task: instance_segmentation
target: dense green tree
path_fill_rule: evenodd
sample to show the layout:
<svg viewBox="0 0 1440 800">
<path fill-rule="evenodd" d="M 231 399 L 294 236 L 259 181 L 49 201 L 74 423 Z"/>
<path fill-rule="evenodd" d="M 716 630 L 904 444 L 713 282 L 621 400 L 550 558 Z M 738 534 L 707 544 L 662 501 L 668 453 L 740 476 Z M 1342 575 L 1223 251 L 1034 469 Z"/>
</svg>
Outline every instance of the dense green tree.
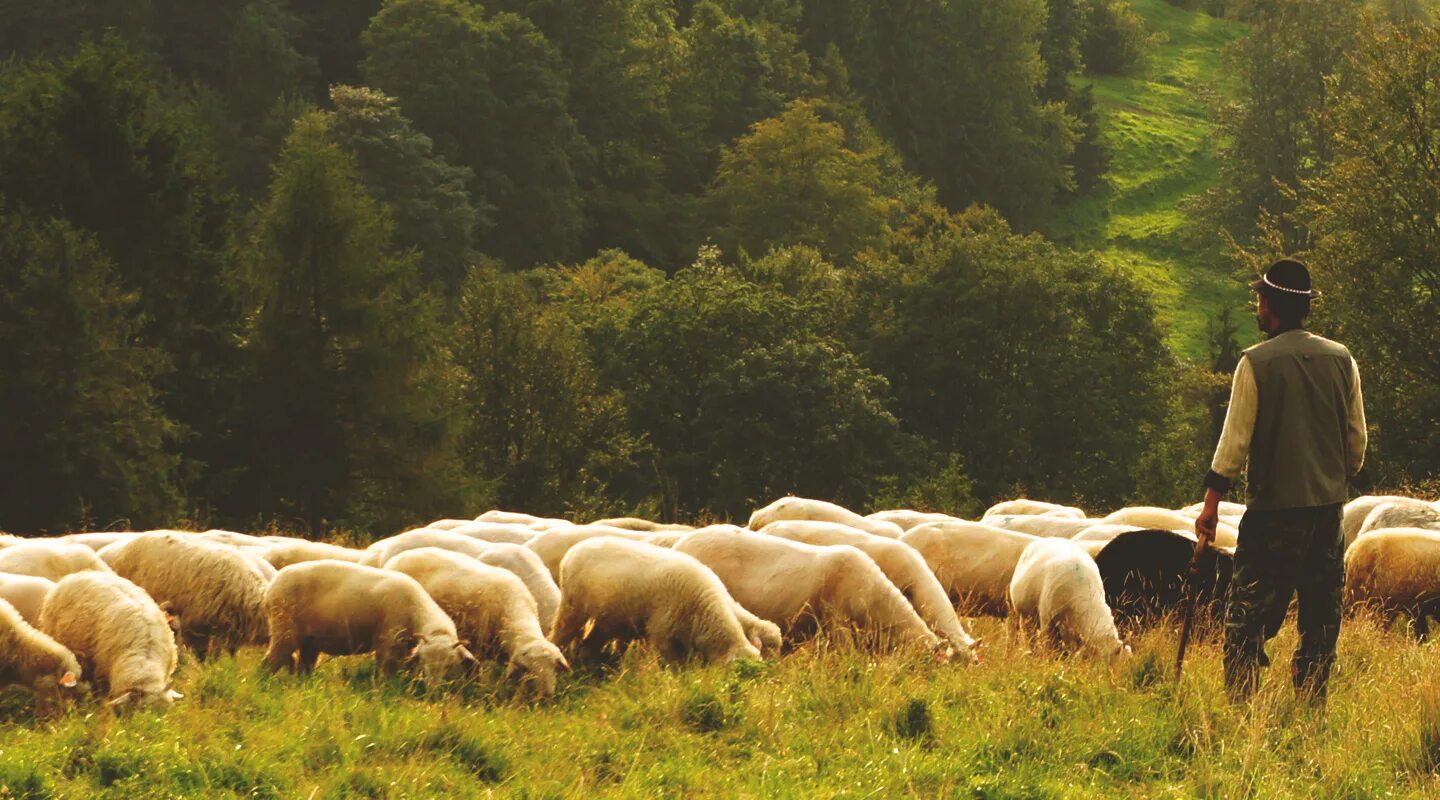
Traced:
<svg viewBox="0 0 1440 800">
<path fill-rule="evenodd" d="M 814 331 L 806 304 L 775 289 L 744 281 L 710 255 L 635 301 L 619 341 L 619 358 L 608 383 L 626 388 L 630 428 L 645 437 L 657 453 L 652 473 L 664 498 L 663 509 L 669 516 L 707 512 L 734 519 L 781 494 L 792 492 L 859 505 L 867 499 L 871 480 L 891 464 L 896 436 L 896 421 L 884 405 L 885 381 L 862 367 L 840 342 Z"/>
<path fill-rule="evenodd" d="M 1236 41 L 1228 54 L 1228 68 L 1241 85 L 1238 100 L 1222 109 L 1221 122 L 1227 144 L 1221 152 L 1221 181 L 1209 200 L 1209 214 L 1243 241 L 1253 236 L 1260 218 L 1268 216 L 1279 220 L 1285 250 L 1305 247 L 1307 234 L 1290 216 L 1296 205 L 1295 190 L 1325 167 L 1333 156 L 1333 133 L 1329 127 L 1334 98 L 1330 78 L 1341 68 L 1359 27 L 1365 0 L 1252 0 L 1238 12 L 1250 23 L 1250 34 Z"/>
<path fill-rule="evenodd" d="M 225 280 L 232 206 L 216 163 L 194 118 L 168 105 L 148 63 L 112 37 L 99 45 L 85 45 L 69 58 L 16 64 L 0 77 L 0 195 L 12 210 L 32 219 L 57 218 L 90 235 L 113 264 L 122 289 L 136 293 L 141 342 L 164 352 L 174 369 L 157 379 L 165 414 L 182 427 L 179 445 L 186 459 L 182 476 L 190 494 L 208 494 L 197 473 L 205 466 L 218 470 L 225 461 L 230 413 L 237 394 L 234 337 L 239 313 Z"/>
<path fill-rule="evenodd" d="M 1070 78 L 1079 73 L 1083 64 L 1081 45 L 1086 37 L 1086 25 L 1093 0 L 1046 0 L 1046 22 L 1040 40 L 1040 55 L 1046 67 L 1040 95 L 1047 100 L 1062 100 L 1069 96 Z"/>
<path fill-rule="evenodd" d="M 724 250 L 763 255 L 769 248 L 800 244 L 814 247 L 829 256 L 848 262 L 863 248 L 881 241 L 894 203 L 879 194 L 880 170 L 874 158 L 848 148 L 846 132 L 839 124 L 823 120 L 813 102 L 797 101 L 778 116 L 755 124 L 749 133 L 724 152 L 706 201 L 712 231 Z"/>
<path fill-rule="evenodd" d="M 244 340 L 251 386 L 258 388 L 247 402 L 251 471 L 237 510 L 291 516 L 316 530 L 337 522 L 384 529 L 454 511 L 467 488 L 453 453 L 456 426 L 451 414 L 455 378 L 444 355 L 437 303 L 420 289 L 416 256 L 398 252 L 391 242 L 392 222 L 366 191 L 352 157 L 333 138 L 324 115 L 317 112 L 300 117 L 277 162 L 269 200 L 259 211 L 243 274 L 254 303 Z"/>
<path fill-rule="evenodd" d="M 177 459 L 167 448 L 176 430 L 161 410 L 153 380 L 167 367 L 161 351 L 140 343 L 136 295 L 121 288 L 113 267 L 92 238 L 60 220 L 31 224 L 0 209 L 0 384 L 0 414 L 7 422 L 0 430 L 0 462 L 7 464 L 5 481 L 0 482 L 0 529 L 16 532 L 63 532 L 88 525 L 158 527 L 171 523 L 179 508 L 175 482 Z"/>
<path fill-rule="evenodd" d="M 405 115 L 434 140 L 437 150 L 451 161 L 473 169 L 472 194 L 476 202 L 491 207 L 493 225 L 479 237 L 478 248 L 515 266 L 563 260 L 576 253 L 583 225 L 583 210 L 575 169 L 589 154 L 566 107 L 567 88 L 564 65 L 550 42 L 526 19 L 506 13 L 486 19 L 478 7 L 455 0 L 389 0 L 365 33 L 365 75 L 371 84 L 398 98 Z"/>
<path fill-rule="evenodd" d="M 1047 14 L 1045 0 L 903 0 L 880 7 L 867 0 L 806 0 L 801 39 L 813 57 L 822 58 L 833 45 L 845 63 L 854 86 L 879 131 L 892 140 L 912 170 L 936 184 L 941 201 L 954 210 L 979 202 L 992 205 L 1018 224 L 1037 223 L 1060 191 L 1070 186 L 1067 164 L 1074 144 L 1074 123 L 1060 103 L 1043 101 L 1038 94 L 1046 75 L 1039 48 Z"/>
<path fill-rule="evenodd" d="M 415 247 L 420 251 L 422 274 L 428 279 L 448 289 L 457 287 L 474 257 L 472 243 L 484 213 L 472 204 L 467 187 L 472 171 L 452 165 L 434 151 L 430 138 L 418 132 L 400 112 L 395 100 L 377 91 L 361 87 L 332 86 L 330 96 L 334 108 L 327 123 L 333 137 L 355 157 L 362 176 L 372 196 L 387 205 L 395 223 L 394 242 L 401 247 Z"/>
<path fill-rule="evenodd" d="M 1167 354 L 1150 299 L 1128 276 L 1088 255 L 1061 251 L 1038 236 L 1018 236 L 992 211 L 976 209 L 906 239 L 891 258 L 876 257 L 857 272 L 856 300 L 864 328 L 855 340 L 869 366 L 889 378 L 896 394 L 896 412 L 909 430 L 962 457 L 980 497 L 988 499 L 1012 493 L 1017 487 L 1041 495 L 1082 498 L 1098 506 L 1119 504 L 1131 493 L 1131 466 L 1147 444 L 1141 431 L 1162 419 Z"/>
<path fill-rule="evenodd" d="M 316 95 L 322 94 L 328 86 L 336 84 L 353 84 L 358 82 L 360 64 L 365 53 L 361 37 L 382 5 L 383 0 L 307 0 L 300 2 L 289 1 L 304 24 L 304 32 L 300 43 L 301 51 L 316 59 L 319 67 L 319 83 L 315 88 Z"/>
<path fill-rule="evenodd" d="M 1370 31 L 1362 36 L 1351 63 L 1351 78 L 1335 101 L 1334 130 L 1337 153 L 1311 187 L 1302 217 L 1317 237 L 1310 262 L 1327 296 L 1317 306 L 1320 326 L 1332 325 L 1360 360 L 1368 416 L 1377 429 L 1376 448 L 1393 479 L 1433 476 L 1440 467 L 1440 306 L 1440 114 L 1440 32 L 1428 25 Z"/>
</svg>

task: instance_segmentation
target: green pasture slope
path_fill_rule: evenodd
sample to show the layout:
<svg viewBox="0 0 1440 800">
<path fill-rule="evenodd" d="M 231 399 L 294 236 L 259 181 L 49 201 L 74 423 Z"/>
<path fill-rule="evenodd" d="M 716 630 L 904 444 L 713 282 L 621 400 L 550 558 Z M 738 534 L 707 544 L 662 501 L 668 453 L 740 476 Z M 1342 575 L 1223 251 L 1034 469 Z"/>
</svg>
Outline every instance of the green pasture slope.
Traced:
<svg viewBox="0 0 1440 800">
<path fill-rule="evenodd" d="M 1046 233 L 1071 246 L 1095 248 L 1139 277 L 1155 294 L 1172 348 L 1185 358 L 1202 359 L 1207 351 L 1207 324 L 1222 308 L 1244 306 L 1248 294 L 1225 265 L 1215 263 L 1213 242 L 1207 255 L 1186 234 L 1186 217 L 1180 206 L 1186 198 L 1204 191 L 1215 180 L 1217 143 L 1210 96 L 1224 90 L 1222 52 L 1226 45 L 1244 33 L 1244 26 L 1173 6 L 1163 0 L 1132 0 L 1132 5 L 1165 40 L 1133 76 L 1102 76 L 1091 79 L 1112 160 L 1107 179 L 1110 187 L 1063 207 Z"/>
<path fill-rule="evenodd" d="M 1277 661 L 1254 708 L 1236 711 L 1223 700 L 1218 647 L 1206 641 L 1194 646 L 1180 687 L 1171 681 L 1174 627 L 1134 639 L 1135 657 L 1112 671 L 1094 662 L 1032 653 L 998 621 L 982 620 L 974 628 L 987 642 L 985 663 L 974 667 L 940 664 L 920 655 L 873 657 L 842 645 L 808 645 L 774 662 L 704 667 L 661 666 L 646 648 L 634 648 L 614 670 L 583 670 L 564 678 L 553 702 L 534 706 L 512 696 L 496 669 L 473 685 L 433 694 L 377 677 L 367 656 L 324 661 L 305 678 L 264 675 L 256 648 L 203 665 L 186 659 L 175 687 L 187 696 L 166 714 L 144 713 L 118 718 L 93 703 L 52 720 L 37 720 L 23 692 L 0 693 L 0 797 L 7 798 L 797 797 L 1036 798 L 1423 798 L 1440 796 L 1440 650 L 1361 621 L 1346 628 L 1328 716 L 1297 707 L 1288 688 L 1287 658 L 1295 638 L 1288 630 L 1271 650 Z"/>
</svg>

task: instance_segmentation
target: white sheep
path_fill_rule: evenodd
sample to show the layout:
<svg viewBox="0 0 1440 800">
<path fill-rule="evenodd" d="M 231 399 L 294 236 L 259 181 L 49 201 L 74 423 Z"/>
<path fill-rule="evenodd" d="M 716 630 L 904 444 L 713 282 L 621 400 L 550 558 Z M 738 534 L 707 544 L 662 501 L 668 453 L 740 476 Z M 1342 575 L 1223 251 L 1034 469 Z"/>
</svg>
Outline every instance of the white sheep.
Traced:
<svg viewBox="0 0 1440 800">
<path fill-rule="evenodd" d="M 891 509 L 872 513 L 865 516 L 868 519 L 892 523 L 898 526 L 903 531 L 907 531 L 916 526 L 929 522 L 961 521 L 956 517 L 941 513 L 916 511 L 907 509 Z"/>
<path fill-rule="evenodd" d="M 438 530 L 449 530 L 475 522 L 473 520 L 450 518 L 447 518 L 433 521 L 422 527 Z"/>
<path fill-rule="evenodd" d="M 920 552 L 960 614 L 1002 616 L 1008 614 L 1008 589 L 1015 567 L 1023 551 L 1039 537 L 973 522 L 929 523 L 915 527 L 900 540 Z"/>
<path fill-rule="evenodd" d="M 1345 594 L 1347 607 L 1365 607 L 1384 616 L 1388 625 L 1402 614 L 1413 620 L 1415 634 L 1423 640 L 1428 637 L 1430 617 L 1440 615 L 1440 531 L 1410 528 L 1376 530 L 1358 538 L 1345 554 Z"/>
<path fill-rule="evenodd" d="M 82 670 L 77 659 L 69 649 L 34 627 L 7 601 L 0 599 L 0 687 L 15 685 L 26 686 L 34 692 L 41 707 L 52 708 L 58 705 L 65 690 L 75 690 L 78 686 Z"/>
<path fill-rule="evenodd" d="M 148 707 L 166 708 L 182 696 L 171 687 L 178 656 L 174 635 L 164 612 L 144 590 L 124 578 L 107 571 L 90 570 L 71 574 L 60 580 L 43 605 L 38 628 L 66 647 L 85 665 L 96 689 L 105 693 L 111 706 L 119 710 Z"/>
<path fill-rule="evenodd" d="M 542 630 L 533 596 L 517 576 L 506 570 L 481 564 L 464 555 L 435 548 L 420 548 L 401 553 L 386 563 L 384 568 L 406 574 L 415 579 L 455 623 L 458 634 L 476 656 L 502 657 L 509 665 L 506 676 L 520 675 L 534 684 L 540 697 L 548 697 L 555 692 L 557 673 L 571 669 L 559 648 L 547 640 Z"/>
<path fill-rule="evenodd" d="M 760 651 L 747 637 L 733 609 L 735 602 L 716 575 L 689 555 L 642 542 L 616 537 L 597 537 L 578 543 L 567 552 L 560 567 L 561 604 L 550 639 L 562 649 L 575 648 L 585 660 L 591 660 L 611 640 L 624 644 L 637 639 L 647 639 L 664 658 L 679 662 L 693 655 L 703 660 L 722 663 L 738 659 L 760 659 Z"/>
<path fill-rule="evenodd" d="M 103 549 L 101 555 L 116 573 L 144 589 L 160 606 L 169 608 L 176 618 L 182 640 L 203 659 L 213 645 L 234 653 L 240 646 L 263 643 L 267 625 L 262 603 L 269 580 L 251 557 L 232 548 L 193 536 L 173 533 L 150 533 Z"/>
<path fill-rule="evenodd" d="M 955 653 L 973 662 L 975 641 L 962 625 L 946 592 L 919 552 L 903 542 L 870 534 L 835 523 L 812 521 L 780 521 L 762 528 L 760 533 L 812 545 L 851 545 L 868 555 L 912 605 L 921 618 L 938 636 L 951 644 Z"/>
<path fill-rule="evenodd" d="M 894 539 L 898 539 L 903 532 L 896 523 L 867 518 L 836 504 L 825 501 L 789 496 L 777 500 L 765 507 L 754 512 L 749 519 L 748 529 L 756 531 L 774 522 L 788 520 L 806 520 L 834 522 L 847 525 L 872 534 Z"/>
<path fill-rule="evenodd" d="M 985 517 L 999 516 L 1039 515 L 1054 513 L 1058 515 L 1069 516 L 1082 519 L 1088 516 L 1082 509 L 1054 503 L 1027 499 L 1016 499 L 996 503 L 986 510 L 982 516 L 981 522 L 985 521 Z"/>
<path fill-rule="evenodd" d="M 97 551 L 111 544 L 136 537 L 141 534 L 134 532 L 90 532 L 88 533 L 74 533 L 59 537 L 61 541 L 66 541 L 84 545 Z"/>
<path fill-rule="evenodd" d="M 368 551 L 355 549 L 317 541 L 301 541 L 273 545 L 265 549 L 263 554 L 265 559 L 274 569 L 278 570 L 294 564 L 320 560 L 338 560 L 359 563 L 369 555 Z"/>
<path fill-rule="evenodd" d="M 1185 513 L 1156 507 L 1131 507 L 1118 510 L 1100 520 L 1100 524 L 1123 524 L 1134 525 L 1144 529 L 1160 529 L 1195 534 L 1195 519 Z M 1238 545 L 1238 528 L 1224 521 L 1219 521 L 1214 541 L 1215 546 L 1232 548 Z"/>
<path fill-rule="evenodd" d="M 414 579 L 400 573 L 341 561 L 323 560 L 297 564 L 281 569 L 265 594 L 264 605 L 268 620 L 270 644 L 263 663 L 269 671 L 311 672 L 319 654 L 350 655 L 373 652 L 382 674 L 395 674 L 403 664 L 417 663 L 423 680 L 436 684 L 477 659 L 460 643 L 454 623 Z"/>
<path fill-rule="evenodd" d="M 1357 534 L 1357 540 L 1373 531 L 1397 528 L 1415 528 L 1433 530 L 1440 530 L 1440 511 L 1426 503 L 1398 502 L 1391 501 L 1377 505 L 1366 517 Z"/>
<path fill-rule="evenodd" d="M 542 529 L 559 525 L 571 525 L 570 521 L 561 519 L 545 518 L 523 513 L 497 510 L 490 510 L 476 517 L 474 521 L 479 522 L 510 524 L 517 524 L 529 526 L 540 526 Z"/>
<path fill-rule="evenodd" d="M 39 615 L 45 599 L 55 586 L 55 582 L 48 579 L 32 576 L 0 573 L 0 598 L 10 603 L 30 625 L 38 624 Z"/>
<path fill-rule="evenodd" d="M 1011 610 L 1017 625 L 1033 624 L 1045 639 L 1053 643 L 1081 647 L 1098 657 L 1108 661 L 1127 653 L 1129 649 L 1121 642 L 1110 608 L 1106 603 L 1103 583 L 1094 559 L 1075 543 L 1065 539 L 1043 538 L 1030 543 L 1018 561 L 1009 588 Z"/>
<path fill-rule="evenodd" d="M 943 658 L 949 655 L 950 646 L 935 636 L 901 593 L 868 555 L 849 545 L 815 546 L 740 529 L 730 530 L 711 528 L 691 533 L 674 546 L 674 550 L 693 556 L 712 570 L 741 605 L 759 617 L 775 623 L 788 638 L 800 638 L 814 633 L 823 624 L 854 628 L 866 635 L 870 643 L 883 647 L 922 645 Z"/>
<path fill-rule="evenodd" d="M 1228 501 L 1219 501 L 1217 509 L 1221 517 L 1242 517 L 1247 508 L 1245 504 Z M 1201 501 L 1187 506 L 1179 511 L 1191 517 L 1197 517 L 1203 510 L 1205 503 Z"/>
<path fill-rule="evenodd" d="M 1120 534 L 1143 529 L 1135 525 L 1109 524 L 1102 523 L 1090 526 L 1071 537 L 1071 540 L 1076 542 L 1093 541 L 1108 542 Z"/>
<path fill-rule="evenodd" d="M 528 526 L 510 523 L 495 523 L 469 521 L 462 525 L 449 528 L 448 532 L 487 542 L 517 544 L 525 544 L 539 534 Z"/>
<path fill-rule="evenodd" d="M 191 536 L 214 543 L 235 547 L 266 547 L 278 543 L 276 539 L 292 541 L 289 537 L 264 537 L 255 535 L 217 529 L 211 529 L 203 532 L 191 534 L 182 531 L 162 530 L 150 531 L 150 533 L 174 533 Z"/>
<path fill-rule="evenodd" d="M 595 525 L 558 527 L 543 532 L 525 545 L 540 557 L 545 566 L 558 581 L 560 564 L 569 549 L 586 540 L 603 536 L 612 536 L 668 548 L 686 534 L 675 532 L 645 532 Z"/>
<path fill-rule="evenodd" d="M 1342 517 L 1342 529 L 1347 547 L 1353 543 L 1366 519 L 1377 506 L 1392 502 L 1417 505 L 1427 505 L 1425 501 L 1414 498 L 1394 495 L 1366 495 L 1351 500 L 1344 507 Z"/>
<path fill-rule="evenodd" d="M 597 520 L 588 524 L 645 532 L 686 532 L 693 531 L 696 527 L 677 523 L 662 523 L 635 517 L 619 517 Z"/>
<path fill-rule="evenodd" d="M 523 545 L 503 543 L 492 543 L 472 558 L 483 564 L 507 570 L 520 579 L 530 592 L 537 605 L 537 611 L 542 629 L 548 631 L 553 625 L 560 601 L 560 591 L 557 583 L 538 555 Z"/>
<path fill-rule="evenodd" d="M 1071 538 L 1080 533 L 1101 523 L 1097 520 L 1061 515 L 993 515 L 982 519 L 983 524 L 989 525 L 1045 538 Z"/>
<path fill-rule="evenodd" d="M 100 559 L 95 551 L 84 545 L 57 539 L 32 539 L 0 550 L 0 572 L 46 578 L 53 581 L 58 581 L 69 574 L 91 570 L 110 572 L 110 568 Z"/>
</svg>

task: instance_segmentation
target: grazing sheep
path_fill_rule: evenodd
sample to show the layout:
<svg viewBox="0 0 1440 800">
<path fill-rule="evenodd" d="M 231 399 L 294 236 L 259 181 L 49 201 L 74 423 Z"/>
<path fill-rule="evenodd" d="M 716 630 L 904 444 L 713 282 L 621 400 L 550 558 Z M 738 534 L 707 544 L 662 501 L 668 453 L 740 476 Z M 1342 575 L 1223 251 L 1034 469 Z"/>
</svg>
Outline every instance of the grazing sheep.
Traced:
<svg viewBox="0 0 1440 800">
<path fill-rule="evenodd" d="M 324 560 L 297 564 L 281 569 L 265 594 L 264 607 L 268 618 L 270 643 L 264 662 L 269 671 L 311 672 L 319 654 L 350 655 L 373 652 L 382 674 L 395 674 L 403 664 L 418 663 L 420 675 L 427 683 L 439 683 L 476 659 L 459 641 L 454 623 L 416 581 L 405 574 L 340 561 Z"/>
<path fill-rule="evenodd" d="M 36 695 L 42 708 L 58 705 L 63 690 L 73 690 L 77 688 L 82 671 L 78 661 L 70 650 L 33 626 L 9 603 L 0 598 L 0 687 L 19 685 L 30 688 Z"/>
<path fill-rule="evenodd" d="M 1351 500 L 1344 507 L 1342 517 L 1342 527 L 1347 547 L 1351 545 L 1359 534 L 1360 529 L 1369 515 L 1377 506 L 1392 502 L 1419 506 L 1428 505 L 1425 501 L 1414 498 L 1392 495 L 1366 495 Z"/>
<path fill-rule="evenodd" d="M 164 612 L 144 590 L 124 578 L 107 571 L 92 570 L 71 574 L 60 580 L 43 605 L 38 628 L 66 647 L 85 665 L 96 689 L 106 694 L 109 704 L 118 710 L 149 707 L 166 708 L 182 697 L 170 687 L 178 656 L 174 635 Z"/>
<path fill-rule="evenodd" d="M 1183 609 L 1187 599 L 1187 586 L 1198 607 L 1206 611 L 1210 619 L 1221 619 L 1233 566 L 1233 554 L 1229 551 L 1212 546 L 1204 552 L 1198 565 L 1198 580 L 1189 579 L 1189 567 L 1197 542 L 1193 535 L 1167 530 L 1152 529 L 1125 532 L 1105 543 L 1095 560 L 1103 582 L 1106 601 L 1116 622 L 1122 626 L 1148 626 L 1159 622 L 1165 615 Z"/>
<path fill-rule="evenodd" d="M 1131 525 L 1107 524 L 1095 524 L 1083 530 L 1071 537 L 1072 541 L 1080 542 L 1089 541 L 1097 541 L 1108 542 L 1122 533 L 1144 529 L 1137 526 Z"/>
<path fill-rule="evenodd" d="M 370 554 L 366 551 L 315 541 L 302 541 L 271 546 L 264 551 L 264 559 L 277 571 L 293 564 L 326 559 L 359 563 Z"/>
<path fill-rule="evenodd" d="M 751 515 L 748 526 L 752 530 L 757 531 L 773 522 L 789 520 L 803 520 L 833 522 L 843 524 L 873 534 L 897 540 L 903 532 L 896 523 L 866 518 L 834 503 L 818 500 L 789 496 L 775 501 Z"/>
<path fill-rule="evenodd" d="M 919 551 L 961 615 L 1003 616 L 1008 613 L 1008 590 L 1015 567 L 1023 551 L 1039 537 L 994 527 L 983 523 L 959 522 L 955 523 L 930 523 L 916 527 L 902 537 L 901 541 Z"/>
<path fill-rule="evenodd" d="M 518 544 L 524 544 L 538 535 L 536 531 L 524 525 L 495 523 L 483 523 L 470 521 L 463 525 L 450 528 L 449 532 L 488 542 Z"/>
<path fill-rule="evenodd" d="M 987 517 L 996 516 L 1038 515 L 1050 513 L 1055 513 L 1082 519 L 1088 516 L 1084 511 L 1078 508 L 1047 502 L 1025 499 L 1017 499 L 997 503 L 986 510 L 982 516 L 982 523 Z"/>
<path fill-rule="evenodd" d="M 473 521 L 487 523 L 518 524 L 528 526 L 538 526 L 542 529 L 559 525 L 571 525 L 570 521 L 561 519 L 543 518 L 523 513 L 492 510 L 480 515 Z"/>
<path fill-rule="evenodd" d="M 836 523 L 809 521 L 782 521 L 768 525 L 759 532 L 810 545 L 851 545 L 868 555 L 912 605 L 921 618 L 938 636 L 951 644 L 955 652 L 973 662 L 975 641 L 962 625 L 947 594 L 919 552 L 901 541 L 876 536 Z"/>
<path fill-rule="evenodd" d="M 560 590 L 554 578 L 546 568 L 540 557 L 523 545 L 503 543 L 489 544 L 479 555 L 471 556 L 480 563 L 507 570 L 520 579 L 530 592 L 537 605 L 537 611 L 542 630 L 551 630 L 560 602 Z"/>
<path fill-rule="evenodd" d="M 674 532 L 642 532 L 596 525 L 570 526 L 548 530 L 524 545 L 539 556 L 552 575 L 558 582 L 560 565 L 569 549 L 586 540 L 603 536 L 610 536 L 648 543 L 662 547 L 670 547 L 685 534 Z"/>
<path fill-rule="evenodd" d="M 16 575 L 0 573 L 0 598 L 10 603 L 26 622 L 37 626 L 41 609 L 45 599 L 57 584 L 49 579 L 25 575 Z"/>
<path fill-rule="evenodd" d="M 571 669 L 559 648 L 546 639 L 540 624 L 533 596 L 517 576 L 506 570 L 481 564 L 462 554 L 435 548 L 420 548 L 401 553 L 386 563 L 384 568 L 406 574 L 415 579 L 455 623 L 458 635 L 478 657 L 502 657 L 509 665 L 507 677 L 517 675 L 534 684 L 540 697 L 548 697 L 555 692 L 557 673 Z"/>
<path fill-rule="evenodd" d="M 111 544 L 133 538 L 141 534 L 134 532 L 93 532 L 89 533 L 75 533 L 62 536 L 60 540 L 83 545 L 97 551 Z"/>
<path fill-rule="evenodd" d="M 0 572 L 46 578 L 53 581 L 58 581 L 69 574 L 92 570 L 104 572 L 111 571 L 94 550 L 84 545 L 57 539 L 33 539 L 0 550 Z"/>
<path fill-rule="evenodd" d="M 1433 530 L 1440 530 L 1440 511 L 1426 503 L 1400 502 L 1391 502 L 1379 504 L 1366 517 L 1357 534 L 1357 539 L 1377 530 L 1399 528 L 1415 528 Z"/>
<path fill-rule="evenodd" d="M 578 647 L 581 657 L 591 661 L 610 640 L 623 644 L 644 638 L 669 660 L 681 661 L 693 655 L 711 663 L 760 658 L 759 649 L 748 640 L 733 610 L 735 602 L 716 575 L 691 556 L 647 543 L 615 537 L 598 537 L 578 543 L 567 552 L 560 567 L 561 604 L 550 639 L 562 649 Z"/>
<path fill-rule="evenodd" d="M 376 542 L 369 546 L 364 557 L 358 563 L 368 566 L 380 567 L 399 554 L 409 550 L 425 547 L 435 547 L 475 557 L 491 545 L 487 542 L 451 532 L 421 528 L 408 531 Z"/>
<path fill-rule="evenodd" d="M 1101 523 L 1097 520 L 1067 516 L 1031 515 L 993 515 L 982 519 L 983 524 L 1045 538 L 1071 538 L 1080 533 Z"/>
<path fill-rule="evenodd" d="M 1129 651 L 1120 639 L 1110 610 L 1105 600 L 1105 592 L 1100 573 L 1093 559 L 1074 543 L 1064 539 L 1042 538 L 1031 543 L 1020 557 L 1009 587 L 1010 606 L 1018 624 L 1035 624 L 1043 637 L 1051 643 L 1078 646 L 1105 660 L 1111 660 Z"/>
<path fill-rule="evenodd" d="M 182 535 L 191 536 L 214 543 L 235 547 L 265 547 L 278 543 L 273 539 L 279 539 L 285 541 L 294 541 L 286 537 L 264 537 L 230 531 L 216 529 L 212 529 L 200 533 L 190 534 L 180 531 L 158 530 L 150 533 L 177 533 Z"/>
<path fill-rule="evenodd" d="M 1412 528 L 1374 530 L 1358 538 L 1345 554 L 1345 600 L 1347 608 L 1367 608 L 1383 616 L 1388 625 L 1401 615 L 1411 618 L 1415 635 L 1423 641 L 1428 638 L 1430 617 L 1440 616 L 1440 531 Z"/>
<path fill-rule="evenodd" d="M 162 606 L 168 606 L 178 620 L 180 638 L 203 659 L 213 644 L 233 654 L 240 646 L 262 643 L 267 629 L 262 603 L 269 581 L 251 558 L 233 548 L 186 535 L 173 533 L 151 533 L 104 549 L 102 555 L 115 572 L 143 589 Z"/>
<path fill-rule="evenodd" d="M 921 524 L 933 522 L 962 521 L 958 518 L 942 513 L 922 512 L 905 509 L 894 509 L 881 511 L 866 515 L 867 519 L 892 523 L 900 527 L 903 531 L 907 531 Z"/>
<path fill-rule="evenodd" d="M 735 599 L 755 615 L 777 624 L 788 639 L 809 637 L 822 625 L 853 626 L 881 647 L 920 645 L 945 658 L 951 648 L 932 633 L 907 600 L 868 555 L 849 545 L 815 546 L 743 530 L 706 529 L 694 532 L 675 545 L 675 550 L 693 556 L 715 572 Z"/>
</svg>

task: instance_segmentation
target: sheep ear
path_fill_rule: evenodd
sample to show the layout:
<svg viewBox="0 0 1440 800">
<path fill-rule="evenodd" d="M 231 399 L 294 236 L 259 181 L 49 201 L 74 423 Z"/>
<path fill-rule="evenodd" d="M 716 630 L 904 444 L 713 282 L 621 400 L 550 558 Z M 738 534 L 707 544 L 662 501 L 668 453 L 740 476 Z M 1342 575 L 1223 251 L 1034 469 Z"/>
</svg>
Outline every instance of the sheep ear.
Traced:
<svg viewBox="0 0 1440 800">
<path fill-rule="evenodd" d="M 68 671 L 58 680 L 58 684 L 62 687 L 69 688 L 76 688 L 78 681 L 76 676 L 72 671 Z"/>
<path fill-rule="evenodd" d="M 566 672 L 570 672 L 572 668 L 562 653 L 559 657 L 558 665 L 561 671 Z"/>
<path fill-rule="evenodd" d="M 170 688 L 167 692 L 167 697 L 172 701 L 183 699 L 184 695 Z"/>
<path fill-rule="evenodd" d="M 478 664 L 478 659 L 463 644 L 458 646 L 457 645 L 462 662 L 466 664 L 473 665 Z"/>
</svg>

